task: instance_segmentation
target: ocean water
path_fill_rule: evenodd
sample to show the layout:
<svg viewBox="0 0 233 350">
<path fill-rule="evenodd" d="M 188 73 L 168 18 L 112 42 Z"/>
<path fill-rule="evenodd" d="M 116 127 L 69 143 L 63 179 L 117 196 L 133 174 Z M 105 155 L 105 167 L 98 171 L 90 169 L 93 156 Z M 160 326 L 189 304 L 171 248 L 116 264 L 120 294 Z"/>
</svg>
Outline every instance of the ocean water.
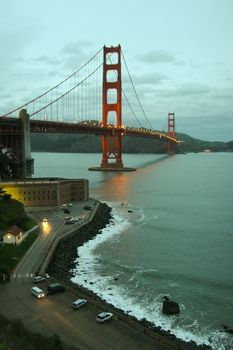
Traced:
<svg viewBox="0 0 233 350">
<path fill-rule="evenodd" d="M 79 257 L 73 281 L 94 291 L 104 299 L 139 319 L 145 318 L 166 330 L 185 340 L 192 340 L 199 344 L 205 343 L 219 350 L 233 350 L 233 337 L 223 331 L 222 324 L 233 328 L 233 271 L 233 153 L 197 153 L 167 157 L 156 155 L 124 155 L 125 166 L 137 167 L 137 171 L 130 173 L 108 173 L 88 172 L 88 167 L 99 165 L 101 155 L 91 154 L 68 154 L 34 153 L 35 163 L 35 176 L 47 176 L 84 177 L 89 179 L 91 196 L 106 202 L 113 208 L 113 220 L 96 239 L 88 242 L 78 250 Z M 179 316 L 169 317 L 161 314 L 162 298 L 165 294 L 180 304 L 181 312 Z"/>
</svg>

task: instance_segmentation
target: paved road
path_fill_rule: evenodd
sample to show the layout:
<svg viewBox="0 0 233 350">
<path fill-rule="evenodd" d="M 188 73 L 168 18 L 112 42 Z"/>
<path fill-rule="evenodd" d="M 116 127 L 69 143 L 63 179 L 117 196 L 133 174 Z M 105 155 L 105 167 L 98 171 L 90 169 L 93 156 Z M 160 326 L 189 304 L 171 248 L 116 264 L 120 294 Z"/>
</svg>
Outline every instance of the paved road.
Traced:
<svg viewBox="0 0 233 350">
<path fill-rule="evenodd" d="M 67 291 L 61 294 L 46 296 L 43 300 L 38 300 L 32 296 L 30 291 L 32 286 L 34 285 L 32 279 L 39 265 L 55 236 L 63 235 L 71 225 L 64 225 L 63 220 L 64 214 L 58 209 L 56 210 L 44 209 L 39 210 L 35 213 L 40 224 L 41 230 L 40 236 L 18 265 L 13 274 L 11 282 L 0 286 L 0 313 L 10 318 L 18 318 L 22 320 L 27 327 L 34 331 L 50 334 L 56 333 L 66 342 L 82 350 L 107 350 L 111 349 L 118 350 L 167 350 L 168 348 L 157 343 L 151 338 L 135 330 L 131 327 L 119 320 L 115 319 L 105 324 L 98 324 L 96 321 L 96 315 L 101 311 L 91 304 L 88 304 L 78 311 L 71 310 L 71 303 L 79 297 Z M 80 203 L 72 207 L 72 215 L 77 216 L 84 214 Z M 49 281 L 45 281 L 37 285 L 45 291 Z M 42 220 L 44 217 L 48 218 L 48 225 L 42 225 Z"/>
</svg>

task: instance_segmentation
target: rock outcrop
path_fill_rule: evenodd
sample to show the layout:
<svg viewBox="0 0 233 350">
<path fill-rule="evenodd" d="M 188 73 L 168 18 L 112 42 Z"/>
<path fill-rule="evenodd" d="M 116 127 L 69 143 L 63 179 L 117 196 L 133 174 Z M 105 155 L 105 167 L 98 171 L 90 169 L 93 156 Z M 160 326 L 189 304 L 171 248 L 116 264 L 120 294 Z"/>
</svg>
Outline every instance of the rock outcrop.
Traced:
<svg viewBox="0 0 233 350">
<path fill-rule="evenodd" d="M 163 299 L 163 303 L 162 312 L 167 315 L 175 315 L 180 313 L 180 308 L 178 303 L 169 299 L 166 295 Z"/>
</svg>

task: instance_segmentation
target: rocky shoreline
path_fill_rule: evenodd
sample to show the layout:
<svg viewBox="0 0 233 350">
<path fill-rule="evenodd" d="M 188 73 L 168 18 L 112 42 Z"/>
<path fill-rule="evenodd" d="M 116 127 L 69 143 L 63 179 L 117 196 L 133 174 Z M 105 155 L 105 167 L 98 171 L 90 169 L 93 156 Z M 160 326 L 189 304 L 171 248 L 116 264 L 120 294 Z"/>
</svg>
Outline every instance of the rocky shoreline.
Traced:
<svg viewBox="0 0 233 350">
<path fill-rule="evenodd" d="M 90 302 L 100 309 L 104 308 L 113 313 L 117 318 L 142 332 L 147 334 L 155 339 L 155 342 L 158 342 L 162 344 L 170 345 L 172 349 L 195 350 L 211 350 L 211 346 L 199 345 L 193 342 L 186 342 L 176 338 L 175 336 L 168 331 L 164 331 L 160 327 L 156 327 L 145 319 L 139 321 L 133 316 L 129 315 L 121 310 L 106 302 L 96 295 L 96 294 L 89 290 L 71 282 L 70 279 L 72 276 L 71 271 L 76 268 L 75 259 L 77 259 L 77 247 L 94 238 L 97 234 L 101 233 L 101 230 L 109 224 L 111 219 L 111 209 L 105 203 L 99 203 L 96 213 L 92 221 L 88 223 L 60 241 L 55 251 L 48 267 L 48 272 L 55 280 L 59 281 L 63 284 L 75 294 L 85 298 Z"/>
</svg>

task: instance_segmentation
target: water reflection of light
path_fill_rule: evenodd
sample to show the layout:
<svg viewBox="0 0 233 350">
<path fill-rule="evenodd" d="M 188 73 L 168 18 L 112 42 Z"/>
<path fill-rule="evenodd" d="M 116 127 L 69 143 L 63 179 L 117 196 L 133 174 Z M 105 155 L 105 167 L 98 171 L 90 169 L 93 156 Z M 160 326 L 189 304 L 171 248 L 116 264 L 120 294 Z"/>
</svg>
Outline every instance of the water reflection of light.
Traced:
<svg viewBox="0 0 233 350">
<path fill-rule="evenodd" d="M 130 178 L 129 174 L 122 173 L 118 173 L 118 174 L 109 179 L 109 177 L 107 177 L 107 181 L 102 184 L 103 185 L 94 190 L 96 191 L 94 192 L 99 193 L 105 198 L 109 198 L 109 196 L 112 197 L 113 191 L 114 188 L 114 197 L 117 199 L 121 200 L 128 199 L 128 195 L 130 184 L 129 182 Z M 111 188 L 111 192 L 109 192 L 109 188 Z"/>
<path fill-rule="evenodd" d="M 48 234 L 51 232 L 51 228 L 52 228 L 50 224 L 47 222 L 43 222 L 42 225 L 42 230 L 43 234 L 47 235 Z"/>
</svg>

